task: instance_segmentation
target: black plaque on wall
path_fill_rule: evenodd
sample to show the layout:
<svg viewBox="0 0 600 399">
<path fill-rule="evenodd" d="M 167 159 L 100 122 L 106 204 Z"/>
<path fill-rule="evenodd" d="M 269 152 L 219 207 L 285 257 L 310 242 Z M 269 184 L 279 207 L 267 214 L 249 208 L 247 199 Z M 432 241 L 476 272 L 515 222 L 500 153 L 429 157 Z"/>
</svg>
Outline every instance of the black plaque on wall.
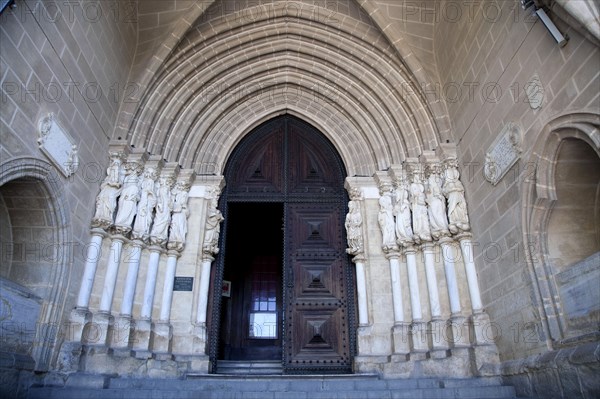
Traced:
<svg viewBox="0 0 600 399">
<path fill-rule="evenodd" d="M 174 279 L 173 291 L 192 291 L 193 283 L 193 277 L 179 277 L 175 276 Z"/>
</svg>

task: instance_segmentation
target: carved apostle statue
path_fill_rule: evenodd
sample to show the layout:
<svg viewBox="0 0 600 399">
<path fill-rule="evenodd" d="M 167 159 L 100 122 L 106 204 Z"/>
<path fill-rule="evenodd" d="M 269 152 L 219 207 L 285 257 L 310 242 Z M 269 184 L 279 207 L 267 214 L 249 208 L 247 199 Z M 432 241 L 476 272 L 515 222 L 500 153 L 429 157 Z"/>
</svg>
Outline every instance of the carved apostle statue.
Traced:
<svg viewBox="0 0 600 399">
<path fill-rule="evenodd" d="M 220 231 L 220 224 L 224 219 L 221 213 L 218 209 L 218 198 L 212 198 L 210 204 L 207 216 L 206 227 L 203 246 L 203 252 L 215 255 L 219 252 L 218 244 Z"/>
<path fill-rule="evenodd" d="M 134 217 L 135 217 L 137 209 L 137 204 L 140 199 L 140 181 L 139 177 L 140 169 L 140 165 L 136 163 L 127 163 L 125 166 L 125 176 L 121 194 L 119 198 L 117 214 L 115 220 L 115 228 L 122 234 L 126 234 L 131 230 Z"/>
<path fill-rule="evenodd" d="M 187 219 L 189 215 L 189 211 L 187 205 L 189 186 L 184 182 L 177 182 L 172 192 L 173 206 L 170 229 L 169 236 L 168 248 L 182 251 L 184 247 L 187 230 Z"/>
<path fill-rule="evenodd" d="M 121 156 L 120 154 L 111 154 L 111 162 L 107 170 L 107 175 L 101 185 L 101 188 L 96 200 L 96 211 L 91 224 L 95 227 L 101 227 L 106 229 L 113 224 L 113 218 L 117 203 L 117 199 L 120 194 L 124 176 L 123 174 Z"/>
<path fill-rule="evenodd" d="M 152 244 L 157 245 L 161 245 L 165 243 L 167 239 L 169 225 L 172 207 L 170 188 L 171 186 L 171 180 L 169 177 L 161 176 L 158 185 L 157 196 L 156 211 L 150 237 Z"/>
<path fill-rule="evenodd" d="M 437 239 L 445 235 L 449 235 L 446 208 L 446 199 L 443 194 L 440 184 L 441 180 L 441 176 L 435 170 L 428 176 L 427 194 L 426 199 L 428 206 L 428 212 L 432 237 Z"/>
<path fill-rule="evenodd" d="M 460 180 L 460 174 L 457 167 L 456 160 L 447 163 L 445 171 L 445 176 L 443 188 L 443 192 L 448 200 L 448 208 L 447 210 L 449 222 L 449 229 L 454 234 L 458 233 L 461 231 L 469 231 L 470 228 L 464 191 L 464 187 Z"/>
<path fill-rule="evenodd" d="M 146 240 L 149 236 L 149 231 L 152 220 L 153 211 L 157 202 L 155 188 L 155 182 L 157 175 L 156 170 L 150 167 L 145 169 L 141 186 L 140 199 L 138 203 L 137 212 L 132 234 L 135 239 Z"/>
<path fill-rule="evenodd" d="M 413 232 L 411 222 L 411 214 L 407 180 L 402 179 L 399 183 L 395 193 L 396 195 L 396 203 L 394 207 L 394 215 L 396 218 L 396 232 L 398 244 L 405 246 L 413 241 Z"/>
<path fill-rule="evenodd" d="M 424 187 L 421 181 L 421 177 L 419 172 L 415 172 L 413 175 L 413 180 L 410 186 L 411 205 L 413 221 L 413 237 L 415 242 L 419 243 L 422 241 L 431 241 L 432 239 L 430 231 L 429 221 L 426 200 L 425 201 Z"/>
<path fill-rule="evenodd" d="M 357 255 L 363 252 L 362 217 L 360 210 L 360 202 L 351 199 L 348 204 L 349 210 L 345 220 L 345 226 L 347 233 L 348 248 L 347 253 L 351 255 Z"/>
<path fill-rule="evenodd" d="M 382 247 L 385 252 L 398 249 L 396 242 L 395 227 L 391 194 L 389 191 L 384 191 L 379 200 L 380 210 L 379 209 L 378 220 L 382 235 Z"/>
</svg>

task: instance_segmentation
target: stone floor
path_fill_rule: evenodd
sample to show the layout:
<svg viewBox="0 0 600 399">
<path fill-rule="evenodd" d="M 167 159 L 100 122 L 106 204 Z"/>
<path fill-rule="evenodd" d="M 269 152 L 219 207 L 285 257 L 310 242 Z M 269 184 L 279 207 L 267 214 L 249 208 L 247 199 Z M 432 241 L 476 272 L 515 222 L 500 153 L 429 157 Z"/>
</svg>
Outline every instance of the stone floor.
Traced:
<svg viewBox="0 0 600 399">
<path fill-rule="evenodd" d="M 499 378 L 445 379 L 415 379 L 393 380 L 380 379 L 377 375 L 315 376 L 249 376 L 229 375 L 189 376 L 184 379 L 137 379 L 81 374 L 74 374 L 68 378 L 63 386 L 35 386 L 30 388 L 26 398 L 32 399 L 119 398 L 133 399 L 138 398 L 150 398 L 249 399 L 355 399 L 372 398 L 376 399 L 427 398 L 503 398 L 516 398 L 514 387 L 502 386 Z"/>
</svg>

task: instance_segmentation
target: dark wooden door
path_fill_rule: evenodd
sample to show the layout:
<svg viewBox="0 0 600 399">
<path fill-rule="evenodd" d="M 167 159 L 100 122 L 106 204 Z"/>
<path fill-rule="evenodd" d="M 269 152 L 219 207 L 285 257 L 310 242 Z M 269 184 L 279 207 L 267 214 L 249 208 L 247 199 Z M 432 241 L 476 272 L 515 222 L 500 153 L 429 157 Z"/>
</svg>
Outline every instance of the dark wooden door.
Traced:
<svg viewBox="0 0 600 399">
<path fill-rule="evenodd" d="M 288 284 L 284 301 L 286 306 L 285 367 L 290 372 L 345 372 L 351 369 L 351 358 L 348 311 L 347 272 L 347 265 L 341 225 L 341 214 L 343 210 L 336 204 L 320 203 L 289 203 L 286 212 L 286 263 L 285 275 Z"/>
<path fill-rule="evenodd" d="M 279 245 L 283 245 L 282 261 L 283 277 L 282 281 L 281 336 L 282 362 L 286 373 L 351 373 L 352 359 L 355 352 L 354 284 L 352 267 L 345 251 L 346 243 L 344 226 L 347 198 L 344 188 L 345 171 L 339 155 L 329 141 L 313 127 L 291 116 L 283 116 L 266 123 L 251 132 L 235 149 L 226 167 L 226 188 L 221 199 L 221 206 L 225 211 L 225 225 L 222 237 L 228 237 L 227 231 L 237 227 L 227 218 L 227 208 L 236 203 L 266 203 L 283 207 L 283 225 Z M 230 255 L 221 255 L 219 259 L 215 283 L 219 284 L 229 268 L 226 260 Z M 213 326 L 220 326 L 218 312 L 214 312 Z M 228 246 L 226 240 L 220 244 L 226 254 Z M 220 297 L 215 294 L 216 309 L 220 306 Z M 211 357 L 216 360 L 217 352 L 211 349 Z M 263 240 L 259 245 L 277 245 Z M 213 338 L 219 332 L 213 327 Z M 219 347 L 213 342 L 211 348 Z"/>
</svg>

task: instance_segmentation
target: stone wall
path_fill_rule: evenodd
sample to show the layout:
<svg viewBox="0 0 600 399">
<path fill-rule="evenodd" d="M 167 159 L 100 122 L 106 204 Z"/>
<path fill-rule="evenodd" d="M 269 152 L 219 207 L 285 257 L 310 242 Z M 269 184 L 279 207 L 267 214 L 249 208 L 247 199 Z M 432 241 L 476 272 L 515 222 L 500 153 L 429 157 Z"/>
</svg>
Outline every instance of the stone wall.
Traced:
<svg viewBox="0 0 600 399">
<path fill-rule="evenodd" d="M 473 232 L 480 244 L 476 249 L 476 261 L 485 305 L 492 319 L 499 327 L 498 345 L 502 359 L 513 359 L 545 351 L 547 337 L 541 324 L 525 259 L 521 209 L 522 183 L 536 169 L 536 163 L 530 163 L 534 141 L 538 140 L 543 127 L 558 115 L 592 110 L 597 113 L 600 60 L 598 48 L 558 20 L 557 27 L 570 37 L 568 44 L 561 49 L 538 19 L 527 15 L 516 1 L 474 2 L 471 9 L 462 8 L 462 18 L 451 20 L 442 18 L 436 28 L 436 55 L 443 89 L 439 94 L 445 96 L 459 150 L 473 222 Z M 504 126 L 512 120 L 521 127 L 524 137 L 523 152 L 519 161 L 495 187 L 486 180 L 482 172 L 486 153 Z M 543 89 L 542 107 L 533 110 L 526 95 L 527 85 L 537 73 Z"/>
<path fill-rule="evenodd" d="M 10 219 L 22 216 L 20 220 L 12 220 L 13 235 L 2 235 L 2 246 L 11 245 L 5 239 L 27 242 L 27 256 L 50 260 L 46 267 L 28 270 L 29 276 L 14 278 L 18 283 L 35 282 L 33 289 L 40 294 L 44 302 L 41 322 L 59 330 L 65 320 L 63 310 L 72 307 L 82 273 L 85 255 L 84 247 L 89 240 L 89 222 L 93 212 L 93 203 L 107 163 L 106 153 L 109 137 L 112 133 L 122 98 L 134 89 L 127 87 L 127 79 L 137 39 L 136 15 L 127 2 L 70 2 L 16 1 L 16 8 L 8 8 L 0 16 L 0 154 L 2 183 L 7 183 L 6 176 L 31 177 L 29 184 L 55 188 L 56 192 L 44 192 L 35 198 L 24 191 L 10 195 L 12 203 L 5 205 L 22 210 L 9 211 Z M 39 120 L 51 113 L 77 146 L 80 164 L 77 172 L 67 178 L 56 169 L 38 174 L 50 160 L 38 149 Z M 36 209 L 46 209 L 50 214 L 42 214 L 43 221 L 32 224 L 25 223 L 35 216 Z M 61 258 L 44 256 L 45 244 L 53 244 Z M 60 339 L 42 343 L 54 353 L 60 344 Z M 13 256 L 20 255 L 14 251 L 11 263 L 25 261 Z M 48 223 L 53 223 L 53 232 L 43 227 Z M 44 361 L 38 368 L 47 368 L 50 364 Z M 53 281 L 53 275 L 61 276 Z"/>
</svg>

